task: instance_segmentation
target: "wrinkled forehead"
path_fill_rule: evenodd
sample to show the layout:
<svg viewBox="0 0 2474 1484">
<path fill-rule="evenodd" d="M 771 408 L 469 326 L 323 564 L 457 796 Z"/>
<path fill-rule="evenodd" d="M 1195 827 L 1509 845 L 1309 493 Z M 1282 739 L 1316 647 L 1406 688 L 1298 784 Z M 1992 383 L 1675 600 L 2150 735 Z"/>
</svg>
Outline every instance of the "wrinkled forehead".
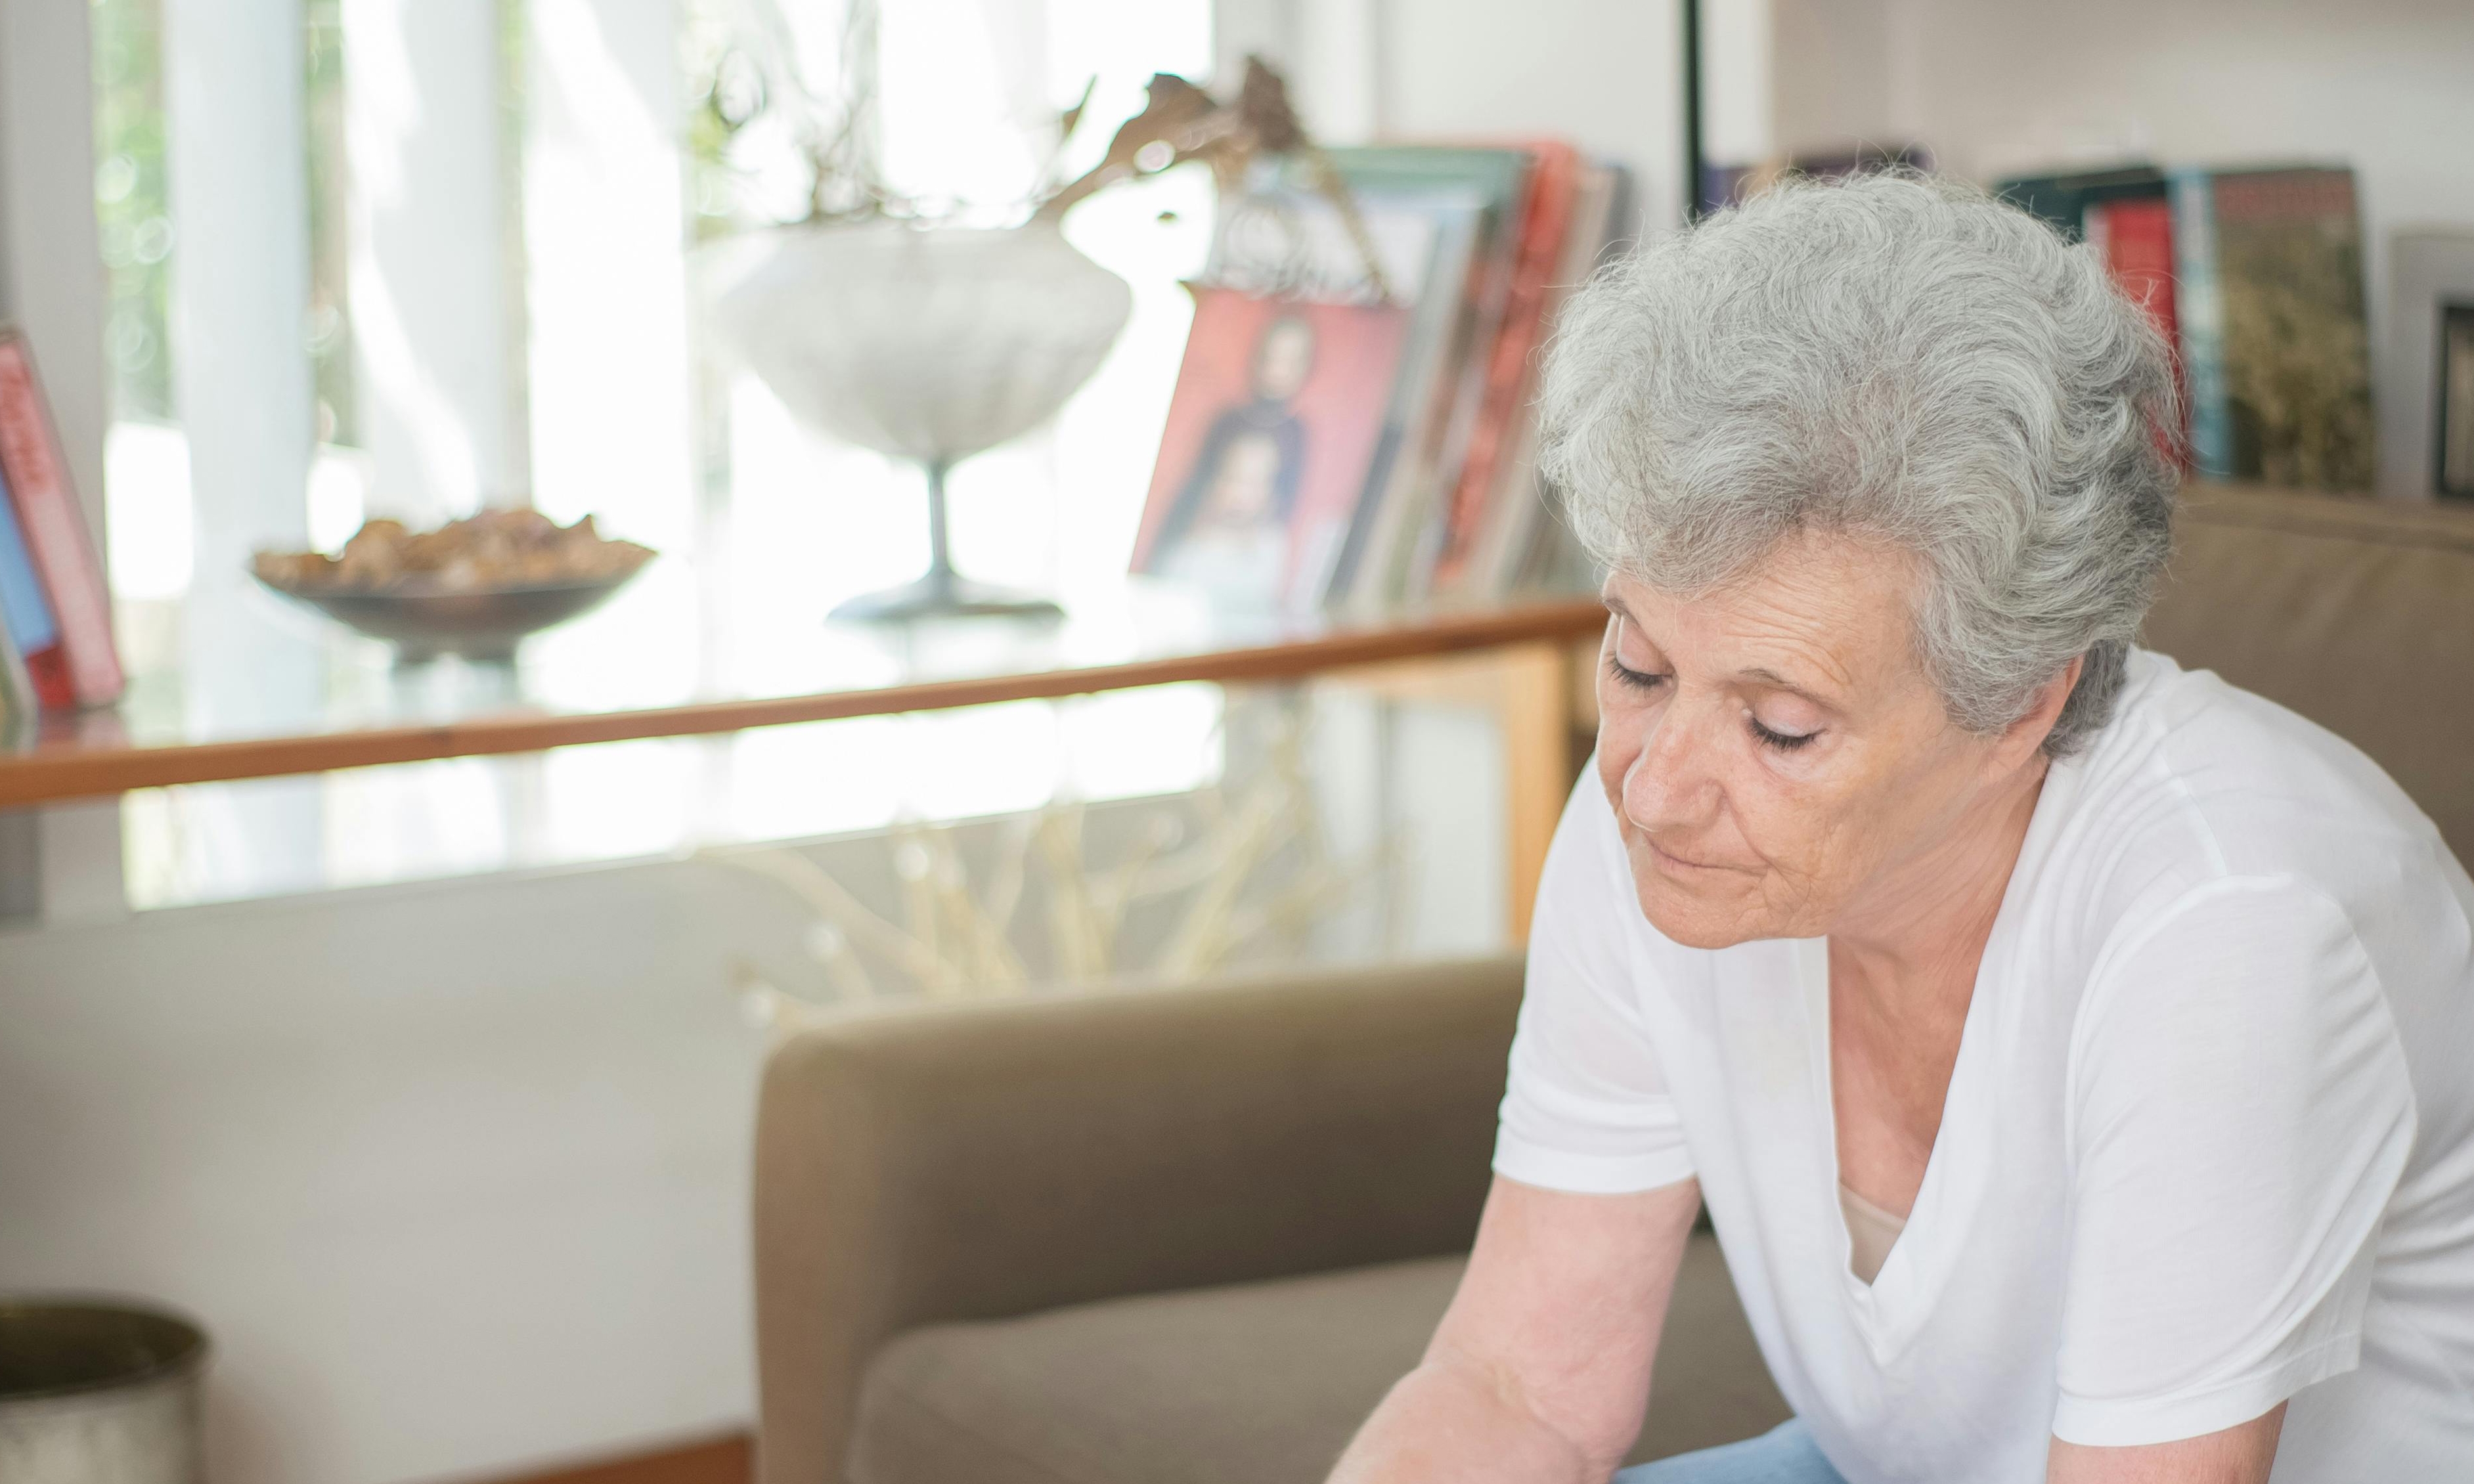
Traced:
<svg viewBox="0 0 2474 1484">
<path fill-rule="evenodd" d="M 1630 621 L 1679 669 L 1720 674 L 1768 675 L 1790 688 L 1849 693 L 1884 686 L 1901 689 L 1922 674 L 1915 641 L 1915 614 L 1923 584 L 1923 563 L 1911 550 L 1863 534 L 1807 526 L 1789 530 L 1719 579 L 1686 586 L 1661 583 L 1619 568 L 1611 572 L 1603 589 L 1612 612 Z"/>
</svg>

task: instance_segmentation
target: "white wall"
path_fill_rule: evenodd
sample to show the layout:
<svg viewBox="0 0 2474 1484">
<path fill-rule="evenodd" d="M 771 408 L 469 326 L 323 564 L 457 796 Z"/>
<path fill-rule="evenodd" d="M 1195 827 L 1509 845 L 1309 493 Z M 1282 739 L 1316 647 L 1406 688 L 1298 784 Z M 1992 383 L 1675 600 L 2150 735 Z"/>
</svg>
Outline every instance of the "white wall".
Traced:
<svg viewBox="0 0 2474 1484">
<path fill-rule="evenodd" d="M 104 278 L 93 208 L 92 121 L 88 99 L 90 12 L 86 0 L 0 0 L 0 321 L 16 320 L 34 342 L 71 471 L 101 550 L 102 447 L 107 412 L 103 339 Z"/>
<path fill-rule="evenodd" d="M 1384 133 L 1406 137 L 1477 137 L 1555 134 L 1634 168 L 1643 221 L 1659 227 L 1679 220 L 1683 200 L 1680 9 L 1670 0 L 1529 0 L 1518 5 L 1491 0 L 1395 0 L 1381 10 L 1380 123 Z"/>
<path fill-rule="evenodd" d="M 92 203 L 94 148 L 86 81 L 91 75 L 88 5 L 85 0 L 0 0 L 0 320 L 20 323 L 35 346 L 63 447 L 98 552 L 102 552 L 103 445 L 107 397 L 103 339 L 105 282 Z M 83 912 L 109 912 L 120 874 L 117 808 L 81 805 L 30 814 L 0 812 L 0 918 L 53 909 Z"/>
<path fill-rule="evenodd" d="M 2347 161 L 2355 167 L 2361 191 L 2375 374 L 2385 338 L 2389 231 L 2404 224 L 2474 222 L 2474 5 L 2462 0 L 2086 0 L 2068 6 L 2018 0 L 1775 0 L 1778 141 L 1787 150 L 1911 135 L 1930 146 L 1944 168 L 1981 178 L 2058 163 L 2109 161 L 2139 154 L 2172 162 Z"/>
<path fill-rule="evenodd" d="M 161 912 L 112 925 L 0 934 L 0 1289 L 115 1289 L 179 1304 L 201 1317 L 219 1346 L 206 1395 L 212 1478 L 255 1484 L 371 1484 L 473 1475 L 746 1424 L 752 1393 L 746 1233 L 748 1139 L 763 1036 L 744 1024 L 725 983 L 729 955 L 795 967 L 804 917 L 763 887 L 711 866 L 677 864 L 374 891 L 303 901 Z"/>
<path fill-rule="evenodd" d="M 211 1476 L 223 1484 L 426 1484 L 631 1451 L 751 1423 L 753 1386 L 746 1219 L 752 1111 L 766 1037 L 741 1021 L 730 966 L 742 958 L 793 992 L 825 993 L 825 974 L 808 959 L 809 914 L 772 886 L 713 864 L 668 863 L 543 872 L 144 913 L 118 922 L 0 931 L 0 1291 L 109 1289 L 174 1304 L 201 1317 L 219 1347 L 206 1396 Z M 1501 950 L 1504 853 L 1500 742 L 1482 718 L 1441 709 L 1385 723 L 1351 694 L 1320 710 L 1313 752 L 1339 859 L 1356 860 L 1396 826 L 1406 858 L 1396 895 L 1366 895 L 1310 936 L 1309 958 L 1353 960 L 1386 939 L 1422 957 Z M 899 889 L 881 836 L 817 844 L 811 855 L 881 912 L 898 913 Z M 1097 807 L 1086 837 L 1092 860 L 1120 861 L 1158 813 L 1156 800 Z M 1134 941 L 1126 961 L 1151 962 L 1158 943 Z M 1128 937 L 1166 930 L 1146 917 Z"/>
</svg>

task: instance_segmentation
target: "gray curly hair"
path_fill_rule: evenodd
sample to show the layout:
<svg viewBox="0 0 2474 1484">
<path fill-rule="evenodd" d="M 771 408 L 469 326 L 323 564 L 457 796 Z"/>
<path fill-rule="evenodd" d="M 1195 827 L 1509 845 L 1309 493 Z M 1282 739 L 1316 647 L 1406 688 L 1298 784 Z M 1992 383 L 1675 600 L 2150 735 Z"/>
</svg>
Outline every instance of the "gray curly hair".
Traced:
<svg viewBox="0 0 2474 1484">
<path fill-rule="evenodd" d="M 1669 592 L 1702 593 L 1741 575 L 1788 532 L 1822 527 L 1883 540 L 1918 554 L 1926 575 L 1915 617 L 1919 658 L 1960 726 L 1988 735 L 2016 721 L 2074 657 L 2086 664 L 2044 747 L 2066 757 L 2106 722 L 2123 680 L 2125 660 L 2169 553 L 2177 472 L 2164 443 L 2180 425 L 2167 347 L 2146 315 L 2118 290 L 2089 248 L 2070 245 L 2041 222 L 1964 183 L 1904 172 L 1829 182 L 1792 181 L 1609 265 L 1567 304 L 1541 379 L 1543 467 L 1584 546 L 1606 565 Z"/>
</svg>

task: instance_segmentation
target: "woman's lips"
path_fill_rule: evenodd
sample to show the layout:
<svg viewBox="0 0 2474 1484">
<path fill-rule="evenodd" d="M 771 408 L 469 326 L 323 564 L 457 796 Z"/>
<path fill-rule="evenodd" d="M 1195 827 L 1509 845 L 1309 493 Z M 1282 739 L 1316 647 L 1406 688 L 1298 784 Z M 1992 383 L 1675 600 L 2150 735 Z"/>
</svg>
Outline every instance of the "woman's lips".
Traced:
<svg viewBox="0 0 2474 1484">
<path fill-rule="evenodd" d="M 1678 877 L 1690 877 L 1711 872 L 1741 872 L 1747 867 L 1701 860 L 1663 848 L 1644 831 L 1627 819 L 1618 824 L 1628 849 L 1648 852 L 1653 864 L 1663 873 Z"/>
<path fill-rule="evenodd" d="M 1677 874 L 1701 873 L 1724 868 L 1712 864 L 1678 856 L 1660 847 L 1655 841 L 1644 839 L 1643 843 L 1652 855 L 1656 864 L 1661 868 Z"/>
</svg>

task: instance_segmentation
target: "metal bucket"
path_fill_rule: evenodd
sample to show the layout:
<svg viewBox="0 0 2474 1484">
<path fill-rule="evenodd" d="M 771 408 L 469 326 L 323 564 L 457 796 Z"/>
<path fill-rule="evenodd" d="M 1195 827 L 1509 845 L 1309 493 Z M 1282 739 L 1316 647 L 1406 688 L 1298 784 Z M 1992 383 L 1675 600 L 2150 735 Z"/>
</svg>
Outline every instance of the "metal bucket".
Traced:
<svg viewBox="0 0 2474 1484">
<path fill-rule="evenodd" d="M 204 1477 L 199 1429 L 198 1382 L 208 1346 L 203 1331 L 181 1318 L 107 1302 L 0 1299 L 0 1480 L 10 1484 L 199 1484 Z"/>
</svg>

